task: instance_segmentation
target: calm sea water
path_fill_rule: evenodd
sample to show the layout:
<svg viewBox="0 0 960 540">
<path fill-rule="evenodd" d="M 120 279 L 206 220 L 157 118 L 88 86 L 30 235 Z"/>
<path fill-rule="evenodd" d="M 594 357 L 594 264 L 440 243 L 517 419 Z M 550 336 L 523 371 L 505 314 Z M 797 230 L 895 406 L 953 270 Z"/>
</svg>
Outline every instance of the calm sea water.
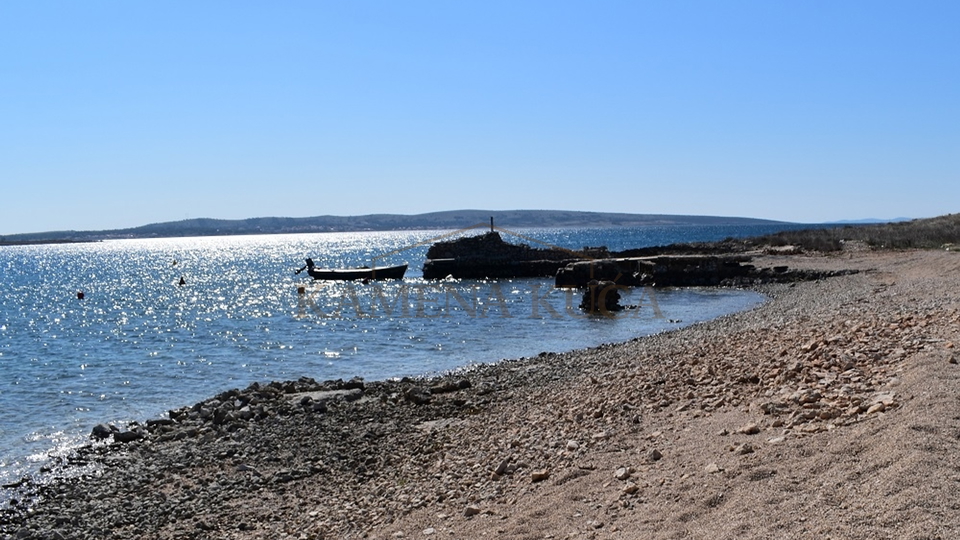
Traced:
<svg viewBox="0 0 960 540">
<path fill-rule="evenodd" d="M 448 231 L 417 231 L 255 236 L 111 241 L 92 244 L 0 247 L 0 485 L 36 471 L 53 454 L 82 443 L 96 423 L 149 419 L 231 388 L 243 388 L 253 382 L 311 377 L 321 380 L 359 376 L 372 380 L 436 373 L 474 364 L 622 341 L 748 308 L 762 301 L 758 294 L 723 289 L 634 291 L 623 302 L 641 306 L 611 318 L 583 317 L 575 307 L 580 298 L 552 288 L 551 279 L 426 282 L 420 272 L 429 240 Z M 683 227 L 628 229 L 526 229 L 516 242 L 553 244 L 572 249 L 603 244 L 615 250 L 684 241 L 711 240 L 772 232 L 787 226 Z M 405 280 L 372 284 L 316 283 L 294 271 L 308 255 L 322 266 L 411 263 Z"/>
</svg>

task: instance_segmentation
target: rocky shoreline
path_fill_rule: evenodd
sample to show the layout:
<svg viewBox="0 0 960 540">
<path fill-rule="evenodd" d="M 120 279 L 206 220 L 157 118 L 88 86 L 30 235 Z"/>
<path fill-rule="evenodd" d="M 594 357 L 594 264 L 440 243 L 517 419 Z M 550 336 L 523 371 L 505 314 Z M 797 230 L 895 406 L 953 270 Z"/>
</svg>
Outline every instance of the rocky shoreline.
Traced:
<svg viewBox="0 0 960 540">
<path fill-rule="evenodd" d="M 656 538 L 717 537 L 950 538 L 960 530 L 956 499 L 946 495 L 960 487 L 960 418 L 954 411 L 960 384 L 955 344 L 960 338 L 960 260 L 954 252 L 917 251 L 896 253 L 853 252 L 827 257 L 790 257 L 790 265 L 838 274 L 822 281 L 761 286 L 771 301 L 751 311 L 630 342 L 486 365 L 436 379 L 387 382 L 297 380 L 232 390 L 145 424 L 95 430 L 103 440 L 80 450 L 65 465 L 80 473 L 51 482 L 21 482 L 14 505 L 0 512 L 0 538 L 304 538 Z M 783 258 L 761 259 L 769 267 L 783 265 Z"/>
</svg>

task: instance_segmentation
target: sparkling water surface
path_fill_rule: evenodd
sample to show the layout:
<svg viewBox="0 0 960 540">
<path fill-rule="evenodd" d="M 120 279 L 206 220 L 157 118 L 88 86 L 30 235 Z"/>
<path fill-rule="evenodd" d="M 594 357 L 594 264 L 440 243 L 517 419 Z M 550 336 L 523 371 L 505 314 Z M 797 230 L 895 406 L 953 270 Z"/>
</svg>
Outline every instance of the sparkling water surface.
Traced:
<svg viewBox="0 0 960 540">
<path fill-rule="evenodd" d="M 372 380 L 437 373 L 473 364 L 623 341 L 748 308 L 763 300 L 755 293 L 723 289 L 633 290 L 622 302 L 641 306 L 610 317 L 584 317 L 576 308 L 578 295 L 552 289 L 552 279 L 423 281 L 420 270 L 431 239 L 448 231 L 311 234 L 106 241 L 101 243 L 0 247 L 0 485 L 36 471 L 54 453 L 83 442 L 96 423 L 152 419 L 173 408 L 189 405 L 231 388 L 243 388 L 253 382 L 309 377 L 322 380 L 359 376 Z M 682 241 L 711 240 L 772 232 L 788 226 L 678 227 L 626 229 L 527 229 L 510 242 L 557 245 L 570 249 L 601 245 L 616 250 Z M 411 264 L 404 280 L 369 283 L 322 283 L 294 273 L 308 255 L 320 266 Z"/>
</svg>

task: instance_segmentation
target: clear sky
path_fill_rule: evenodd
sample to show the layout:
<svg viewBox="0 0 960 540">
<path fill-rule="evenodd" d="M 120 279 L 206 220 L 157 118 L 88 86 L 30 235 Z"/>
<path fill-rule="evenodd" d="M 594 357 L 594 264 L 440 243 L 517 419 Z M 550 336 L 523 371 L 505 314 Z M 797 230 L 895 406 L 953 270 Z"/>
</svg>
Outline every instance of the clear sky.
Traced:
<svg viewBox="0 0 960 540">
<path fill-rule="evenodd" d="M 226 218 L 394 213 L 410 214 L 453 209 L 553 209 L 739 216 L 810 222 L 865 218 L 925 217 L 960 211 L 960 2 L 804 1 L 398 1 L 215 2 L 44 1 L 0 2 L 0 234 L 71 229 L 108 229 L 200 217 Z"/>
</svg>

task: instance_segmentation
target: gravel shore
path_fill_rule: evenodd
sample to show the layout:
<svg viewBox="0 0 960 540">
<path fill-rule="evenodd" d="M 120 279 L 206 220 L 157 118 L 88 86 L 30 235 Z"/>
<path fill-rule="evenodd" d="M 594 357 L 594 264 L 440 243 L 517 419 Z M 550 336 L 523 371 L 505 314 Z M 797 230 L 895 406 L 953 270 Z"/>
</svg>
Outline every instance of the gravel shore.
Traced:
<svg viewBox="0 0 960 540">
<path fill-rule="evenodd" d="M 857 270 L 861 272 L 812 282 L 759 287 L 772 300 L 753 310 L 663 334 L 596 348 L 504 362 L 433 380 L 316 382 L 308 378 L 233 390 L 143 425 L 101 428 L 103 440 L 79 451 L 67 465 L 78 474 L 45 483 L 23 482 L 13 506 L 0 512 L 0 538 L 88 539 L 113 538 L 331 539 L 336 538 L 852 538 L 956 538 L 960 533 L 960 365 L 960 253 L 932 251 L 887 252 L 853 251 L 831 256 L 763 257 L 757 264 L 821 270 Z"/>
</svg>

